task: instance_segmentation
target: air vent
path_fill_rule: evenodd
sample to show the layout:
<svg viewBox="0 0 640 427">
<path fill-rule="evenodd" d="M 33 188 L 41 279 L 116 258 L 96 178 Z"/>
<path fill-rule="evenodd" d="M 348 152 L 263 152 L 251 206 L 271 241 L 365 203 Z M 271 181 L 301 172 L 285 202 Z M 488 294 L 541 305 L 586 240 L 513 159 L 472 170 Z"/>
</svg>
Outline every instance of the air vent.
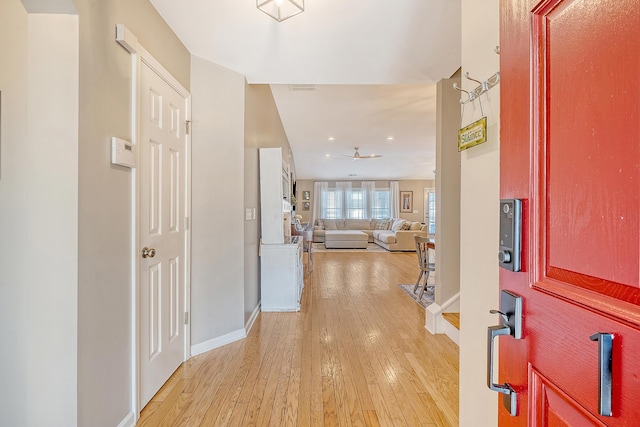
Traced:
<svg viewBox="0 0 640 427">
<path fill-rule="evenodd" d="M 317 90 L 317 86 L 313 84 L 291 84 L 289 89 L 293 92 L 306 92 L 315 91 Z"/>
</svg>

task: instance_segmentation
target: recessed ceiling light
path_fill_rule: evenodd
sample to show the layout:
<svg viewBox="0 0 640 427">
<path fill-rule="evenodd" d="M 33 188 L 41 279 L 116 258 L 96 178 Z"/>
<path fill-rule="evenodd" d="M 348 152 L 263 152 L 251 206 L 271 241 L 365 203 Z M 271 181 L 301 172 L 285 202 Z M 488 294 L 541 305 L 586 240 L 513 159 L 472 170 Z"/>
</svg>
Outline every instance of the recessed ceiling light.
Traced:
<svg viewBox="0 0 640 427">
<path fill-rule="evenodd" d="M 332 136 L 327 139 L 330 141 L 334 141 L 335 139 L 335 137 L 332 137 Z"/>
<path fill-rule="evenodd" d="M 386 140 L 390 141 L 394 140 L 394 137 L 392 136 L 390 136 L 386 138 L 388 139 Z"/>
<path fill-rule="evenodd" d="M 357 174 L 350 174 L 347 176 L 353 177 L 357 176 Z"/>
<path fill-rule="evenodd" d="M 331 155 L 329 154 L 325 154 L 325 157 L 331 157 Z"/>
</svg>

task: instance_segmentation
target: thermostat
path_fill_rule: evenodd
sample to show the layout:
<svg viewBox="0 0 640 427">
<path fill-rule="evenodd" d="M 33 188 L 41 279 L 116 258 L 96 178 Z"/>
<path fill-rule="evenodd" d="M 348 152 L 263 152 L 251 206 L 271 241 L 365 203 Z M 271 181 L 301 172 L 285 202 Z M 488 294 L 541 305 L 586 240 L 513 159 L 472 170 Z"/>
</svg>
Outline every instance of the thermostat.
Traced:
<svg viewBox="0 0 640 427">
<path fill-rule="evenodd" d="M 134 146 L 131 142 L 115 137 L 111 137 L 111 163 L 114 164 L 130 168 L 135 168 L 135 155 Z"/>
</svg>

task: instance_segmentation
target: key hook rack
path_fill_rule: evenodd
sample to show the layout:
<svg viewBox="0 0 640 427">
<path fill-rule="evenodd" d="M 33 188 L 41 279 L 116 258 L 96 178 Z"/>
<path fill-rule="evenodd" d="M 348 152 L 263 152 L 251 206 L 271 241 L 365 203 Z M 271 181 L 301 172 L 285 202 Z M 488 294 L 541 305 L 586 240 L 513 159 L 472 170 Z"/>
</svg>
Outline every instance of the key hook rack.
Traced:
<svg viewBox="0 0 640 427">
<path fill-rule="evenodd" d="M 495 86 L 500 82 L 500 72 L 496 72 L 495 74 L 484 81 L 480 81 L 471 77 L 467 71 L 464 76 L 469 80 L 470 80 L 479 84 L 476 88 L 469 92 L 465 90 L 460 87 L 455 83 L 453 84 L 453 88 L 461 92 L 463 92 L 467 95 L 467 99 L 460 99 L 460 104 L 466 104 L 473 101 L 478 98 L 483 94 Z M 500 47 L 496 45 L 494 52 L 499 55 L 500 53 Z"/>
<path fill-rule="evenodd" d="M 476 88 L 471 91 L 467 91 L 458 86 L 455 82 L 453 85 L 454 89 L 467 94 L 467 99 L 460 99 L 460 104 L 466 104 L 473 101 L 478 98 L 484 93 L 488 91 L 492 88 L 496 86 L 500 81 L 500 72 L 496 72 L 493 76 L 484 81 L 480 81 L 470 77 L 469 72 L 465 73 L 465 77 L 469 80 L 476 82 L 479 84 Z"/>
</svg>

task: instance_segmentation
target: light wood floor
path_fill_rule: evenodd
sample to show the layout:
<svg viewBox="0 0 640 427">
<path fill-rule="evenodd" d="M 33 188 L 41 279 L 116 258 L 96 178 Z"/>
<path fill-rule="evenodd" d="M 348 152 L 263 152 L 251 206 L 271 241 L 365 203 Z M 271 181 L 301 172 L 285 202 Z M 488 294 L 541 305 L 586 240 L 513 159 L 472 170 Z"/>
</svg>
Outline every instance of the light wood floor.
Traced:
<svg viewBox="0 0 640 427">
<path fill-rule="evenodd" d="M 425 311 L 401 290 L 396 284 L 414 282 L 419 273 L 414 253 L 315 253 L 314 271 L 306 276 L 301 313 L 261 313 L 247 338 L 193 358 L 179 368 L 142 412 L 138 426 L 451 426 L 458 426 L 458 347 L 444 335 L 433 336 L 424 329 Z"/>
</svg>

